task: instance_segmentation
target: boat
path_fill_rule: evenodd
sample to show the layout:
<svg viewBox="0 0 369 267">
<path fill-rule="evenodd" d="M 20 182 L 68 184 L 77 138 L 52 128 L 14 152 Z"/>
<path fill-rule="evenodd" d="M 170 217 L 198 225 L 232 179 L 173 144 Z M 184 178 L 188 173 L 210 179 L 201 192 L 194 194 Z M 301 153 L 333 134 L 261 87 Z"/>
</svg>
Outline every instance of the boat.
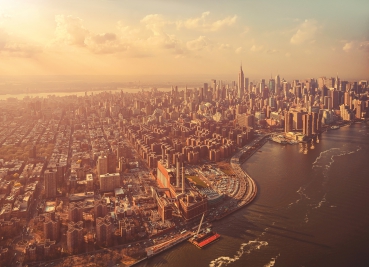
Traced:
<svg viewBox="0 0 369 267">
<path fill-rule="evenodd" d="M 330 129 L 335 130 L 340 128 L 340 126 L 334 125 L 335 126 L 331 126 Z"/>
<path fill-rule="evenodd" d="M 190 242 L 200 249 L 216 241 L 220 238 L 220 235 L 209 228 L 207 228 L 205 232 L 201 233 L 200 232 L 201 227 L 204 217 L 205 214 L 204 213 L 199 224 L 198 229 L 196 233 L 193 237 L 189 239 L 189 243 Z"/>
<path fill-rule="evenodd" d="M 201 249 L 212 243 L 216 241 L 220 238 L 220 235 L 217 233 L 209 229 L 207 232 L 203 233 L 193 237 L 194 238 L 189 239 L 189 241 L 197 247 Z"/>
</svg>

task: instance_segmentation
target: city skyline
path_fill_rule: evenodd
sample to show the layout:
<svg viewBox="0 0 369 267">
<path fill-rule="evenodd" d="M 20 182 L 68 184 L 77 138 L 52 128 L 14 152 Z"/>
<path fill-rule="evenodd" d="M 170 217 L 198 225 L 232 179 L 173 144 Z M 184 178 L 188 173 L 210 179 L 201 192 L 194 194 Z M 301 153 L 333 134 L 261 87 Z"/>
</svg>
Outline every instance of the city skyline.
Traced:
<svg viewBox="0 0 369 267">
<path fill-rule="evenodd" d="M 346 79 L 367 79 L 369 39 L 368 30 L 368 2 L 359 0 L 348 3 L 337 3 L 333 1 L 325 1 L 317 3 L 308 3 L 300 1 L 241 1 L 222 1 L 215 3 L 208 1 L 197 2 L 191 1 L 140 1 L 136 2 L 116 1 L 65 1 L 56 3 L 42 0 L 30 2 L 22 0 L 16 1 L 0 1 L 0 75 L 85 75 L 160 76 L 174 77 L 195 76 L 210 79 L 214 77 L 234 77 L 234 70 L 242 64 L 244 76 L 251 79 L 278 75 L 287 79 L 338 75 Z"/>
</svg>

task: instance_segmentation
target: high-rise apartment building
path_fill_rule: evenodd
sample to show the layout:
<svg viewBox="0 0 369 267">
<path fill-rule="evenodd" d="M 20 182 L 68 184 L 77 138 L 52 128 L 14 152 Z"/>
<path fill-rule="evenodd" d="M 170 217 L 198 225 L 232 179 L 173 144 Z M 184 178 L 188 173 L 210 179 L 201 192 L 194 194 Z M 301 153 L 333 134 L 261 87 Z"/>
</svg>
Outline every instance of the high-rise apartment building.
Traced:
<svg viewBox="0 0 369 267">
<path fill-rule="evenodd" d="M 109 215 L 102 218 L 102 217 L 97 218 L 96 221 L 96 236 L 98 244 L 102 246 L 111 246 L 112 244 L 112 235 L 113 225 L 111 221 L 111 215 L 110 217 Z"/>
<path fill-rule="evenodd" d="M 108 173 L 99 176 L 100 187 L 100 191 L 103 192 L 112 191 L 116 188 L 120 187 L 120 174 L 118 173 L 114 173 L 110 174 Z"/>
<path fill-rule="evenodd" d="M 57 193 L 57 175 L 56 171 L 50 170 L 46 170 L 44 173 L 44 179 L 45 193 L 45 197 L 48 198 L 52 198 L 56 197 Z"/>
<path fill-rule="evenodd" d="M 106 156 L 99 156 L 97 162 L 97 171 L 99 176 L 108 173 L 108 160 Z"/>
<path fill-rule="evenodd" d="M 53 216 L 46 216 L 43 225 L 44 235 L 44 239 L 48 239 L 52 241 L 57 241 L 59 240 L 60 228 L 60 223 L 59 219 L 55 219 L 55 215 Z"/>
<path fill-rule="evenodd" d="M 68 252 L 72 254 L 76 254 L 82 252 L 83 238 L 83 221 L 79 221 L 75 223 L 71 221 L 68 225 L 67 236 L 67 246 Z"/>
</svg>

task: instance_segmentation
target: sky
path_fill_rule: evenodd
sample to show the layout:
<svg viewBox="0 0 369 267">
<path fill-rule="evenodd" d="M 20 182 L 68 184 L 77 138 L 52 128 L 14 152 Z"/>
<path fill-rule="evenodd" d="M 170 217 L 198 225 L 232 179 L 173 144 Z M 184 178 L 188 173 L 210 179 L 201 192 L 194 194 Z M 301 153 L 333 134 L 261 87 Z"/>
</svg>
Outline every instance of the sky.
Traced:
<svg viewBox="0 0 369 267">
<path fill-rule="evenodd" d="M 228 77 L 236 79 L 241 64 L 246 77 L 255 78 L 269 78 L 271 75 L 298 79 L 338 75 L 343 79 L 369 79 L 369 1 L 365 0 L 339 1 L 335 0 L 267 0 L 84 0 L 0 0 L 0 76 L 9 75 L 121 75 L 146 76 L 150 75 L 167 76 L 200 76 L 209 78 Z"/>
</svg>

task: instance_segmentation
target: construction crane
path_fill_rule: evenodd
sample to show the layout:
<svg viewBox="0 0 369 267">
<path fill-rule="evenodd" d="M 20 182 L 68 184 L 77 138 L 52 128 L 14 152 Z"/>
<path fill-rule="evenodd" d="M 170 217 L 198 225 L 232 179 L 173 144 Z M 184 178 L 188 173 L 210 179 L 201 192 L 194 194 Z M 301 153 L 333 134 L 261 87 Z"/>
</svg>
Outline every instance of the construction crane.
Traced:
<svg viewBox="0 0 369 267">
<path fill-rule="evenodd" d="M 198 229 L 195 236 L 197 236 L 198 235 L 203 221 L 205 213 L 204 212 L 200 222 Z"/>
</svg>

